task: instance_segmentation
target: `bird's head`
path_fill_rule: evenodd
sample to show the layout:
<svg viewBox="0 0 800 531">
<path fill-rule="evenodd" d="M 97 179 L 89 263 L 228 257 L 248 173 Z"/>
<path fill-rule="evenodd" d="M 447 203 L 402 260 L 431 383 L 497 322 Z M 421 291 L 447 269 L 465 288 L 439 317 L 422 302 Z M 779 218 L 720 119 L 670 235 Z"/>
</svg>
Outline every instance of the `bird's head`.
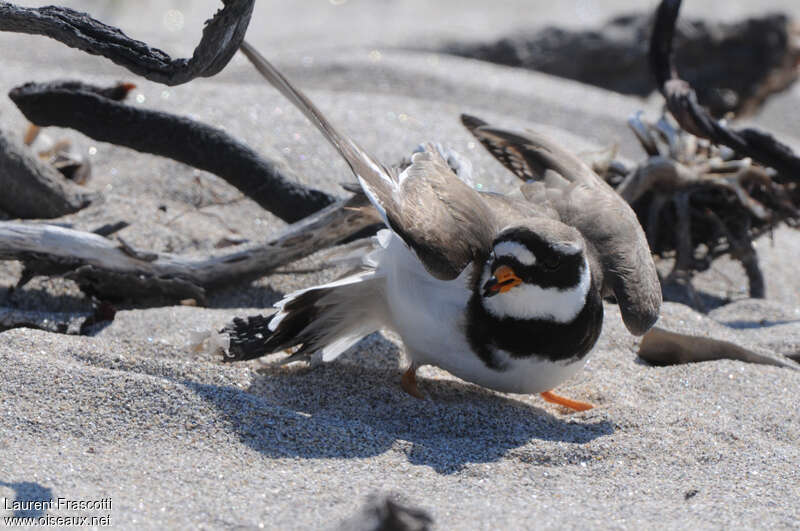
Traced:
<svg viewBox="0 0 800 531">
<path fill-rule="evenodd" d="M 583 238 L 577 230 L 557 221 L 545 218 L 532 219 L 524 225 L 517 225 L 503 228 L 493 241 L 491 252 L 484 264 L 478 287 L 482 304 L 486 310 L 498 318 L 535 319 L 546 319 L 569 323 L 583 309 L 591 282 L 591 276 Z"/>
</svg>

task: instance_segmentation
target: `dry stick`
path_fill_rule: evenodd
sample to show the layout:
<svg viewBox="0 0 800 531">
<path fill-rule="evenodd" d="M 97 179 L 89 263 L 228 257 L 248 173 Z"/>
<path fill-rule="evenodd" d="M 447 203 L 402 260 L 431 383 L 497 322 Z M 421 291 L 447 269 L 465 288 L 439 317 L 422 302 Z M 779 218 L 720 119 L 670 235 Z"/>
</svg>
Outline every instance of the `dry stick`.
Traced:
<svg viewBox="0 0 800 531">
<path fill-rule="evenodd" d="M 696 182 L 697 176 L 691 169 L 676 161 L 655 154 L 638 166 L 636 170 L 628 175 L 616 189 L 617 193 L 630 204 L 632 204 L 654 188 L 665 193 L 670 193 Z"/>
<path fill-rule="evenodd" d="M 56 313 L 43 311 L 27 310 L 0 306 L 0 331 L 22 327 L 42 330 L 59 333 L 77 333 L 82 323 L 92 316 L 92 312 L 62 312 Z"/>
<path fill-rule="evenodd" d="M 197 77 L 210 77 L 222 70 L 234 55 L 247 30 L 255 0 L 222 0 L 224 5 L 205 26 L 202 37 L 191 58 L 174 59 L 159 49 L 151 48 L 145 43 L 130 38 L 117 28 L 107 25 L 92 18 L 87 14 L 61 7 L 22 8 L 6 2 L 0 2 L 0 30 L 48 36 L 70 46 L 95 55 L 101 55 L 134 73 L 153 81 L 169 85 L 176 85 L 185 83 Z"/>
<path fill-rule="evenodd" d="M 692 267 L 694 247 L 692 243 L 691 218 L 689 207 L 689 191 L 680 191 L 674 195 L 673 200 L 677 218 L 676 233 L 678 240 L 676 243 L 676 258 L 673 273 L 681 272 L 687 275 Z"/>
<path fill-rule="evenodd" d="M 105 96 L 105 89 L 74 81 L 60 81 L 49 83 L 28 83 L 12 90 L 9 96 L 30 121 L 41 126 L 50 125 L 73 128 L 97 140 L 124 146 L 143 152 L 164 156 L 213 173 L 226 180 L 264 208 L 287 222 L 297 221 L 332 203 L 335 198 L 323 192 L 304 187 L 285 164 L 265 159 L 221 130 L 177 115 L 130 106 Z"/>
<path fill-rule="evenodd" d="M 712 118 L 706 110 L 699 105 L 695 92 L 690 85 L 679 77 L 674 61 L 673 42 L 676 21 L 682 0 L 663 0 L 657 9 L 650 47 L 650 64 L 660 90 L 664 97 L 669 110 L 684 130 L 692 134 L 729 147 L 742 157 L 750 157 L 764 165 L 776 169 L 785 179 L 800 180 L 800 159 L 790 148 L 767 133 L 751 128 L 735 130 Z"/>
<path fill-rule="evenodd" d="M 799 53 L 790 21 L 784 14 L 767 14 L 734 22 L 688 21 L 677 28 L 676 48 L 688 80 L 697 88 L 701 101 L 707 103 L 715 117 L 730 112 L 752 112 L 770 95 L 788 87 L 797 76 L 794 65 Z M 526 30 L 505 35 L 493 42 L 477 42 L 473 39 L 442 45 L 437 51 L 538 71 L 587 83 L 625 94 L 648 96 L 657 86 L 648 71 L 648 48 L 641 36 L 650 34 L 653 16 L 644 13 L 618 16 L 597 28 L 578 29 L 547 27 L 537 31 Z"/>
<path fill-rule="evenodd" d="M 88 205 L 94 197 L 67 179 L 55 168 L 35 157 L 33 152 L 14 139 L 12 135 L 0 129 L 0 195 L 0 209 L 13 217 L 26 218 L 55 218 L 74 212 Z"/>
<path fill-rule="evenodd" d="M 40 127 L 32 126 L 27 132 L 24 141 L 25 146 L 14 139 L 14 135 L 0 130 L 0 189 L 6 193 L 0 194 L 0 208 L 10 216 L 21 218 L 53 218 L 72 213 L 86 206 L 95 198 L 96 194 L 89 193 L 77 186 L 51 164 L 43 161 L 28 148 L 39 133 Z M 125 98 L 134 85 L 126 83 L 120 83 L 106 89 L 98 89 L 103 96 L 119 101 Z"/>
<path fill-rule="evenodd" d="M 677 241 L 675 248 L 676 254 L 673 269 L 668 277 L 667 282 L 671 282 L 682 289 L 689 301 L 691 306 L 705 313 L 705 306 L 691 283 L 691 272 L 694 260 L 694 247 L 692 243 L 691 217 L 689 205 L 689 191 L 680 191 L 673 196 L 672 200 L 676 213 L 676 228 L 675 232 Z"/>
<path fill-rule="evenodd" d="M 656 249 L 659 237 L 661 226 L 660 220 L 662 209 L 669 203 L 670 199 L 666 194 L 656 194 L 652 200 L 647 213 L 647 220 L 646 235 L 648 240 L 648 244 L 651 249 Z"/>
<path fill-rule="evenodd" d="M 794 39 L 798 33 L 786 15 L 773 13 L 734 22 L 687 21 L 677 28 L 675 46 L 684 66 L 685 75 L 715 116 L 722 116 L 729 112 L 752 113 L 767 97 L 788 87 L 797 77 L 795 66 L 800 50 Z M 473 39 L 436 46 L 436 51 L 542 72 L 587 83 L 625 94 L 648 96 L 657 86 L 648 71 L 648 46 L 641 36 L 650 34 L 652 27 L 651 13 L 639 14 L 632 13 L 613 18 L 598 28 L 577 29 L 547 27 L 537 31 L 526 30 L 505 35 L 493 42 L 477 42 Z"/>
<path fill-rule="evenodd" d="M 673 365 L 725 359 L 737 360 L 752 363 L 769 365 L 796 370 L 800 370 L 800 366 L 793 362 L 760 354 L 726 341 L 705 337 L 692 336 L 669 331 L 655 326 L 643 337 L 638 354 L 639 357 L 655 365 Z"/>
<path fill-rule="evenodd" d="M 701 179 L 695 169 L 686 166 L 677 161 L 656 155 L 639 164 L 635 171 L 630 173 L 615 190 L 631 205 L 648 192 L 653 191 L 658 195 L 665 195 L 670 196 L 680 190 L 686 190 L 692 187 L 698 190 L 706 188 L 723 188 L 732 192 L 738 200 L 741 206 L 747 210 L 753 217 L 763 221 L 769 220 L 770 214 L 764 206 L 750 196 L 743 188 L 738 180 L 728 181 L 723 178 L 709 179 Z"/>
<path fill-rule="evenodd" d="M 680 270 L 686 273 L 686 281 L 692 271 L 700 269 L 716 257 L 726 254 L 741 262 L 749 281 L 751 298 L 763 298 L 765 293 L 764 280 L 752 240 L 772 228 L 780 221 L 790 222 L 798 214 L 791 195 L 795 187 L 794 183 L 775 180 L 760 166 L 752 164 L 749 159 L 723 161 L 709 153 L 706 161 L 698 165 L 685 166 L 676 160 L 659 154 L 668 152 L 677 158 L 682 148 L 675 135 L 692 137 L 689 133 L 675 131 L 662 121 L 657 127 L 642 122 L 638 116 L 628 120 L 637 138 L 650 157 L 616 187 L 620 195 L 633 205 L 639 215 L 646 220 L 646 232 L 651 249 L 661 254 L 675 250 L 677 259 L 671 279 L 681 278 L 676 273 Z M 676 220 L 667 224 L 675 230 L 663 241 L 658 238 L 667 201 L 675 205 Z M 708 249 L 699 258 L 681 262 L 680 257 L 692 257 L 685 248 L 688 236 L 692 237 L 695 253 L 703 243 Z M 680 193 L 688 194 L 691 200 L 688 208 L 679 206 L 672 199 Z M 691 214 L 692 226 L 690 232 L 681 232 L 685 220 L 690 218 L 685 214 Z M 681 294 L 691 294 L 691 286 L 686 283 Z M 757 198 L 751 195 L 753 188 L 760 189 L 761 197 Z M 747 228 L 729 228 L 728 223 Z M 719 236 L 724 236 L 727 244 L 721 244 Z M 649 199 L 642 199 L 648 191 L 652 193 Z M 663 146 L 662 135 L 670 145 Z M 699 301 L 695 294 L 691 296 L 691 301 Z M 699 310 L 704 308 L 692 302 Z"/>
<path fill-rule="evenodd" d="M 736 235 L 723 222 L 716 213 L 709 209 L 705 213 L 707 218 L 715 225 L 720 233 L 725 235 L 726 239 L 729 243 L 729 252 L 732 257 L 740 261 L 748 278 L 749 294 L 750 298 L 765 298 L 766 294 L 765 283 L 758 259 L 756 251 L 752 244 L 747 230 L 740 231 L 740 234 Z"/>
<path fill-rule="evenodd" d="M 291 225 L 278 237 L 265 244 L 239 246 L 226 252 L 202 256 L 183 256 L 167 253 L 141 253 L 97 234 L 42 224 L 0 221 L 0 259 L 15 259 L 52 273 L 65 274 L 76 281 L 86 293 L 109 299 L 131 298 L 142 299 L 145 295 L 178 299 L 194 298 L 202 302 L 207 288 L 257 278 L 278 267 L 335 244 L 369 226 L 379 222 L 377 214 L 361 194 L 348 199 L 340 201 L 311 216 Z"/>
</svg>

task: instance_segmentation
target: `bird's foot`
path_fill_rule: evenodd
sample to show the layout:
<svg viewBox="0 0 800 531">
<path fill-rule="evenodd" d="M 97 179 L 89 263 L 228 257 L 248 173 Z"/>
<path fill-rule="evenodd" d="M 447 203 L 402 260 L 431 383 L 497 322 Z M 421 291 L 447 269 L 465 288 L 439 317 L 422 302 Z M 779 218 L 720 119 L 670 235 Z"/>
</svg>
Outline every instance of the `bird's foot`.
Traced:
<svg viewBox="0 0 800 531">
<path fill-rule="evenodd" d="M 401 380 L 401 386 L 404 391 L 415 398 L 424 399 L 425 397 L 417 387 L 416 376 L 416 371 L 418 367 L 413 362 L 403 374 Z"/>
<path fill-rule="evenodd" d="M 573 400 L 556 394 L 551 391 L 541 392 L 540 394 L 543 399 L 548 402 L 561 405 L 575 411 L 585 411 L 595 407 L 591 404 L 584 402 Z"/>
</svg>

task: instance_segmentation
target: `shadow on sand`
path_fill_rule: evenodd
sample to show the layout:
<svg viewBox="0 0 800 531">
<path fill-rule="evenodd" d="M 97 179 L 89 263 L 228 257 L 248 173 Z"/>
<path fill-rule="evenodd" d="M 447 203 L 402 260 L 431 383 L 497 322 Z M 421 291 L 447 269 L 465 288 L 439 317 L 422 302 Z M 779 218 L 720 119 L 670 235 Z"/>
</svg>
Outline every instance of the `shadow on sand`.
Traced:
<svg viewBox="0 0 800 531">
<path fill-rule="evenodd" d="M 45 515 L 46 511 L 33 508 L 28 508 L 35 502 L 43 502 L 50 501 L 53 497 L 52 489 L 43 486 L 35 482 L 10 482 L 0 481 L 0 487 L 7 487 L 14 490 L 15 496 L 13 502 L 10 500 L 5 503 L 9 506 L 13 506 L 16 503 L 26 508 L 15 510 L 11 516 L 23 518 L 37 518 Z M 0 507 L 1 511 L 5 507 Z"/>
<path fill-rule="evenodd" d="M 344 361 L 313 366 L 264 366 L 248 390 L 186 382 L 200 396 L 220 409 L 242 442 L 270 457 L 331 458 L 362 458 L 381 454 L 392 448 L 406 453 L 410 463 L 430 466 L 439 473 L 453 473 L 468 464 L 498 461 L 510 451 L 535 439 L 580 444 L 614 433 L 614 425 L 606 420 L 559 417 L 521 401 L 461 382 L 420 378 L 420 389 L 429 397 L 424 401 L 407 396 L 399 387 L 400 373 L 396 348 L 383 338 L 372 338 L 369 352 L 382 352 L 379 367 L 373 357 L 369 366 L 353 363 L 353 358 L 369 355 L 362 346 Z"/>
</svg>

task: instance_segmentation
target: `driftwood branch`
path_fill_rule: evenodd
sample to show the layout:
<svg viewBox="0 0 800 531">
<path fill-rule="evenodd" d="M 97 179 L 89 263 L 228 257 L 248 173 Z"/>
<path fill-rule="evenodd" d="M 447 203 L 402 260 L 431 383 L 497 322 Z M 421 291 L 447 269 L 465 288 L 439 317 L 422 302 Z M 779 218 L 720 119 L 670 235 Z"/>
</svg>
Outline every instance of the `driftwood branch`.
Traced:
<svg viewBox="0 0 800 531">
<path fill-rule="evenodd" d="M 686 20 L 677 28 L 674 41 L 675 53 L 680 59 L 685 78 L 697 91 L 700 102 L 711 110 L 712 115 L 720 117 L 732 111 L 739 115 L 753 112 L 772 94 L 785 89 L 799 77 L 796 66 L 800 53 L 797 39 L 798 30 L 787 16 L 780 14 L 767 14 L 734 22 L 719 22 L 699 20 Z M 536 31 L 521 31 L 506 35 L 493 42 L 462 41 L 443 45 L 438 51 L 551 74 L 626 94 L 646 96 L 658 88 L 648 70 L 648 37 L 652 32 L 653 18 L 651 13 L 632 13 L 615 17 L 597 28 L 579 29 L 549 27 Z"/>
<path fill-rule="evenodd" d="M 713 211 L 709 210 L 705 213 L 713 224 L 717 226 L 719 233 L 724 235 L 728 243 L 730 251 L 730 255 L 741 263 L 748 279 L 749 291 L 750 298 L 766 298 L 766 290 L 763 275 L 755 248 L 752 243 L 750 234 L 748 229 L 734 233 Z"/>
<path fill-rule="evenodd" d="M 607 179 L 634 208 L 646 232 L 652 251 L 661 256 L 675 258 L 675 264 L 664 288 L 680 287 L 672 296 L 703 311 L 704 305 L 690 283 L 693 272 L 706 270 L 715 258 L 725 254 L 740 262 L 748 279 L 750 297 L 765 297 L 765 283 L 752 240 L 783 222 L 795 226 L 800 218 L 800 159 L 790 149 L 767 133 L 752 129 L 733 130 L 725 122 L 716 120 L 698 102 L 693 87 L 679 77 L 674 57 L 673 39 L 681 0 L 662 0 L 656 11 L 649 53 L 651 70 L 666 101 L 666 106 L 672 117 L 664 116 L 654 124 L 643 120 L 640 113 L 630 119 L 629 124 L 649 158 L 623 178 L 608 174 Z"/>
<path fill-rule="evenodd" d="M 78 334 L 81 326 L 92 314 L 88 312 L 55 313 L 51 312 L 30 310 L 22 310 L 15 308 L 0 306 L 0 331 L 21 327 L 32 328 L 58 333 Z"/>
<path fill-rule="evenodd" d="M 92 311 L 68 312 L 61 312 L 26 310 L 4 306 L 0 306 L 0 331 L 16 328 L 30 328 L 58 333 L 76 335 L 92 335 L 112 322 L 117 311 L 110 303 L 94 301 Z"/>
<path fill-rule="evenodd" d="M 223 131 L 181 116 L 130 106 L 108 97 L 105 89 L 73 81 L 60 81 L 49 83 L 28 83 L 12 90 L 9 96 L 30 121 L 41 126 L 56 126 L 73 128 L 97 140 L 124 146 L 143 152 L 164 156 L 213 173 L 226 180 L 264 208 L 287 222 L 297 221 L 332 203 L 335 199 L 326 193 L 302 186 L 287 165 L 264 158 Z"/>
<path fill-rule="evenodd" d="M 727 359 L 774 366 L 796 370 L 800 370 L 800 365 L 790 360 L 786 360 L 761 354 L 726 341 L 705 337 L 691 336 L 665 330 L 659 327 L 654 327 L 643 337 L 638 354 L 639 357 L 655 365 L 673 365 Z"/>
<path fill-rule="evenodd" d="M 614 176 L 617 191 L 632 205 L 643 225 L 653 252 L 662 256 L 675 258 L 675 267 L 668 280 L 680 290 L 670 294 L 702 311 L 703 306 L 690 284 L 692 272 L 706 270 L 715 258 L 727 254 L 741 263 L 748 278 L 750 296 L 757 299 L 765 297 L 765 283 L 752 240 L 782 222 L 794 224 L 800 216 L 800 191 L 794 182 L 777 179 L 774 171 L 765 169 L 748 158 L 736 159 L 736 154 L 729 149 L 715 146 L 675 127 L 669 117 L 663 117 L 656 123 L 646 122 L 639 113 L 628 122 L 649 158 L 621 179 Z"/>
<path fill-rule="evenodd" d="M 767 133 L 751 128 L 735 130 L 716 120 L 699 103 L 695 92 L 689 84 L 679 77 L 674 58 L 673 43 L 676 22 L 681 4 L 681 0 L 663 0 L 657 9 L 650 47 L 650 65 L 660 90 L 666 101 L 667 107 L 683 129 L 694 135 L 731 148 L 741 157 L 750 157 L 768 167 L 772 167 L 786 178 L 796 180 L 800 179 L 800 159 L 790 148 Z"/>
<path fill-rule="evenodd" d="M 695 174 L 687 167 L 677 162 L 656 154 L 640 165 L 623 180 L 616 190 L 628 203 L 632 204 L 646 194 L 654 189 L 669 193 L 688 185 L 696 180 Z"/>
<path fill-rule="evenodd" d="M 126 245 L 96 234 L 51 225 L 14 222 L 0 222 L 0 259 L 20 260 L 28 267 L 51 274 L 62 274 L 75 280 L 85 292 L 106 299 L 134 298 L 141 299 L 146 295 L 164 298 L 204 300 L 205 289 L 256 278 L 280 266 L 335 244 L 380 220 L 361 194 L 337 203 L 288 227 L 281 235 L 265 244 L 241 246 L 208 256 L 183 256 L 167 253 L 140 253 Z"/>
<path fill-rule="evenodd" d="M 53 167 L 40 160 L 20 142 L 16 141 L 10 133 L 0 130 L 0 195 L 0 209 L 12 216 L 22 218 L 54 218 L 74 212 L 88 205 L 93 197 L 71 182 Z"/>
<path fill-rule="evenodd" d="M 161 50 L 149 47 L 146 43 L 132 39 L 116 28 L 95 20 L 87 14 L 61 7 L 22 8 L 7 2 L 0 2 L 0 31 L 7 31 L 48 36 L 67 45 L 95 55 L 101 55 L 136 74 L 151 80 L 168 85 L 178 85 L 199 77 L 210 77 L 222 70 L 231 59 L 243 39 L 249 23 L 255 0 L 222 0 L 224 5 L 205 26 L 202 37 L 191 58 L 174 59 Z"/>
</svg>

